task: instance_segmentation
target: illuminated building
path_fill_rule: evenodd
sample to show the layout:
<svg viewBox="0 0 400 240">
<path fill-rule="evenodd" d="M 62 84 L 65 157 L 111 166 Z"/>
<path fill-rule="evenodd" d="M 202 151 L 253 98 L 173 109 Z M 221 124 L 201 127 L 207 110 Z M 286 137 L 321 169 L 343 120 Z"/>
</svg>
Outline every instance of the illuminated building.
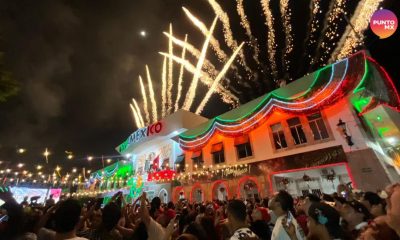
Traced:
<svg viewBox="0 0 400 240">
<path fill-rule="evenodd" d="M 191 112 L 180 110 L 159 121 L 143 128 L 137 130 L 133 133 L 121 144 L 115 149 L 126 159 L 117 162 L 103 169 L 91 173 L 90 181 L 86 186 L 89 190 L 87 194 L 93 193 L 105 197 L 106 201 L 113 196 L 116 192 L 121 191 L 130 199 L 138 197 L 144 191 L 146 191 L 150 199 L 158 195 L 164 203 L 171 200 L 171 182 L 175 176 L 174 160 L 183 153 L 178 144 L 174 139 L 182 132 L 208 120 Z M 85 191 L 78 193 L 79 194 L 85 196 Z"/>
<path fill-rule="evenodd" d="M 202 117 L 181 110 L 160 121 L 161 131 L 157 123 L 136 131 L 116 149 L 123 155 L 129 154 L 131 170 L 126 181 L 132 181 L 125 189 L 133 198 L 143 191 L 149 192 L 150 197 L 160 196 L 163 201 L 185 198 L 191 201 L 198 201 L 216 199 L 265 197 L 283 188 L 296 196 L 312 192 L 318 194 L 335 192 L 340 184 L 346 185 L 365 190 L 374 191 L 400 179 L 400 99 L 394 84 L 383 68 L 364 52 L 358 52 L 350 57 L 334 63 L 214 118 L 208 120 Z M 105 184 L 101 174 L 91 175 Z M 111 189 L 119 189 L 115 185 Z"/>
<path fill-rule="evenodd" d="M 399 96 L 392 81 L 384 69 L 364 52 L 358 52 L 350 57 L 330 65 L 245 104 L 238 108 L 211 119 L 197 127 L 180 134 L 179 143 L 184 152 L 185 163 L 189 165 L 185 172 L 177 176 L 178 186 L 173 187 L 173 195 L 176 200 L 181 194 L 193 201 L 230 198 L 234 197 L 241 198 L 264 197 L 283 188 L 296 196 L 312 192 L 319 194 L 335 192 L 339 184 L 349 185 L 364 190 L 376 191 L 399 179 L 400 114 L 398 112 L 400 104 Z"/>
</svg>

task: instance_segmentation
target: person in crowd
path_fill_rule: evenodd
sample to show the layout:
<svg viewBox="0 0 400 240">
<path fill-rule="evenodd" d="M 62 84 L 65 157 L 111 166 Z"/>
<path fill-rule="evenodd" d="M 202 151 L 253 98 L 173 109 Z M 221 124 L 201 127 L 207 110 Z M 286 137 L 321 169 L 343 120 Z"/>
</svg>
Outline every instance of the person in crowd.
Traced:
<svg viewBox="0 0 400 240">
<path fill-rule="evenodd" d="M 201 224 L 196 222 L 191 222 L 186 228 L 183 234 L 186 234 L 191 235 L 196 237 L 196 239 L 201 240 L 208 240 L 210 239 L 207 231 L 203 228 Z"/>
<path fill-rule="evenodd" d="M 160 216 L 162 212 L 161 205 L 161 199 L 158 197 L 154 197 L 151 202 L 150 204 L 150 208 L 149 212 L 150 216 L 154 219 L 156 219 Z"/>
<path fill-rule="evenodd" d="M 12 240 L 17 239 L 23 235 L 23 233 L 21 227 L 21 223 L 23 223 L 24 219 L 24 215 L 23 211 L 22 206 L 13 201 L 6 201 L 0 208 L 0 239 L 3 240 Z"/>
<path fill-rule="evenodd" d="M 159 223 L 151 217 L 150 213 L 146 205 L 146 193 L 144 192 L 141 197 L 140 199 L 141 203 L 140 208 L 140 215 L 141 219 L 146 227 L 149 240 L 157 240 L 162 239 L 160 240 L 168 239 L 172 234 L 175 221 L 175 217 L 170 221 L 167 227 L 168 228 L 165 228 Z"/>
<path fill-rule="evenodd" d="M 385 202 L 377 193 L 371 192 L 365 192 L 361 198 L 361 202 L 369 211 L 373 217 L 376 217 L 381 216 L 386 214 L 385 210 L 386 206 Z"/>
<path fill-rule="evenodd" d="M 198 223 L 200 223 L 201 218 L 205 216 L 206 208 L 206 206 L 202 204 L 198 207 L 198 211 L 199 210 L 195 221 Z"/>
<path fill-rule="evenodd" d="M 254 232 L 249 229 L 247 224 L 246 221 L 246 206 L 243 201 L 239 200 L 231 200 L 228 204 L 227 210 L 227 214 L 228 224 L 230 229 L 233 233 L 231 237 L 230 236 L 230 240 L 243 240 L 247 238 L 257 238 L 257 236 Z"/>
<path fill-rule="evenodd" d="M 400 237 L 400 183 L 397 183 L 387 187 L 386 191 L 388 196 L 386 200 L 387 202 L 387 207 L 386 212 L 387 210 L 387 215 L 386 221 L 389 226 L 394 230 L 395 230 L 398 236 Z"/>
<path fill-rule="evenodd" d="M 22 207 L 23 205 L 24 207 L 29 205 L 28 198 L 30 197 L 27 196 L 26 195 L 21 203 Z"/>
<path fill-rule="evenodd" d="M 296 219 L 298 223 L 301 227 L 306 236 L 307 236 L 308 232 L 307 222 L 308 216 L 307 218 L 308 212 L 308 210 L 311 205 L 312 204 L 321 202 L 321 199 L 316 195 L 311 193 L 307 195 L 306 195 L 304 199 L 301 201 L 299 201 L 299 205 L 300 205 L 298 209 L 299 210 L 297 216 L 296 214 Z"/>
<path fill-rule="evenodd" d="M 45 223 L 48 218 L 54 211 L 53 219 L 54 223 L 54 230 L 49 229 L 42 227 L 39 230 L 38 236 L 38 240 L 62 240 L 66 239 L 71 240 L 88 240 L 85 238 L 77 237 L 76 232 L 80 219 L 81 211 L 81 207 L 78 201 L 73 199 L 69 199 L 49 209 L 47 217 L 41 223 Z"/>
<path fill-rule="evenodd" d="M 267 240 L 271 239 L 271 232 L 268 223 L 269 222 L 271 218 L 269 214 L 267 209 L 263 207 L 258 207 L 253 209 L 251 216 L 252 217 L 252 221 L 250 225 L 250 230 L 252 230 L 259 238 L 263 240 Z"/>
<path fill-rule="evenodd" d="M 52 194 L 48 197 L 50 198 L 46 200 L 46 205 L 47 207 L 51 207 L 51 206 L 55 205 L 55 200 L 53 198 L 53 194 Z"/>
<path fill-rule="evenodd" d="M 288 221 L 294 225 L 295 233 L 298 239 L 304 239 L 305 237 L 303 232 L 301 228 L 297 222 L 294 216 L 294 201 L 291 195 L 285 191 L 281 190 L 272 199 L 269 204 L 270 209 L 273 211 L 277 218 L 275 225 L 273 229 L 271 239 L 274 240 L 287 240 L 291 239 L 282 224 L 283 220 L 287 217 Z"/>
<path fill-rule="evenodd" d="M 347 202 L 343 206 L 343 208 L 341 214 L 342 218 L 346 221 L 347 225 L 345 230 L 350 231 L 354 238 L 357 238 L 362 230 L 368 225 L 368 221 L 370 220 L 372 216 L 368 210 L 364 205 L 359 202 L 355 200 Z"/>
<path fill-rule="evenodd" d="M 210 240 L 218 240 L 218 234 L 214 225 L 214 220 L 212 217 L 206 216 L 202 218 L 201 217 L 200 224 L 205 231 L 206 231 L 207 239 Z"/>
<path fill-rule="evenodd" d="M 350 239 L 346 234 L 339 224 L 340 220 L 340 215 L 337 210 L 330 206 L 324 203 L 316 202 L 312 203 L 308 210 L 308 217 L 309 234 L 307 239 L 330 240 L 334 239 L 341 240 Z M 288 234 L 292 240 L 297 240 L 294 223 L 289 223 L 286 217 L 282 219 L 282 224 L 285 230 Z"/>
<path fill-rule="evenodd" d="M 387 216 L 384 215 L 377 217 L 372 221 L 370 221 L 368 225 L 363 232 L 362 231 L 359 237 L 359 240 L 381 240 L 379 239 L 388 240 L 400 240 L 400 236 L 397 235 L 395 230 L 394 230 L 388 226 L 387 221 Z"/>
<path fill-rule="evenodd" d="M 339 196 L 335 196 L 334 199 L 334 207 L 340 214 L 342 211 L 343 207 L 346 202 L 347 202 L 345 198 Z"/>
</svg>

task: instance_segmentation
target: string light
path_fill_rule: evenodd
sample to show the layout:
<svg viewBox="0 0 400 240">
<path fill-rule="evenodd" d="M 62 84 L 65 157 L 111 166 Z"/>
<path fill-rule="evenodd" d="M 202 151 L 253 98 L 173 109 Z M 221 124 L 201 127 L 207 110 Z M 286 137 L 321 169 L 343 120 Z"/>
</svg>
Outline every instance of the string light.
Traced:
<svg viewBox="0 0 400 240">
<path fill-rule="evenodd" d="M 206 143 L 214 133 L 216 129 L 227 134 L 231 134 L 239 132 L 244 132 L 256 125 L 260 121 L 263 119 L 276 107 L 289 111 L 305 111 L 319 105 L 330 97 L 335 95 L 344 80 L 347 73 L 349 59 L 345 59 L 332 65 L 332 70 L 330 79 L 325 85 L 323 89 L 318 91 L 306 100 L 300 101 L 294 101 L 292 102 L 279 100 L 271 97 L 270 93 L 261 101 L 264 107 L 255 114 L 244 121 L 242 120 L 238 123 L 234 123 L 224 124 L 218 121 L 214 121 L 206 131 L 202 137 L 194 136 L 181 135 L 179 141 L 183 148 L 196 148 Z M 343 73 L 341 73 L 341 77 L 335 77 L 335 65 L 345 63 L 345 67 Z M 364 54 L 359 54 L 352 57 L 356 57 L 361 55 L 365 58 Z M 187 140 L 192 137 L 195 140 Z M 335 78 L 337 83 L 333 84 Z M 265 102 L 268 98 L 269 100 L 265 105 Z M 329 94 L 328 94 L 324 91 L 329 91 Z"/>
<path fill-rule="evenodd" d="M 22 148 L 20 148 L 16 151 L 20 154 L 22 154 L 26 152 L 26 149 Z"/>
</svg>

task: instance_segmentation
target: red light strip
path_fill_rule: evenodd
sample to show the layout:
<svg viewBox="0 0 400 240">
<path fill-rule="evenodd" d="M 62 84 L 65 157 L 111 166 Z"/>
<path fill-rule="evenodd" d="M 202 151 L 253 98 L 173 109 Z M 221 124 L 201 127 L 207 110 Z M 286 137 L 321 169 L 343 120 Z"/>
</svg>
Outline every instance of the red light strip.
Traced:
<svg viewBox="0 0 400 240">
<path fill-rule="evenodd" d="M 379 64 L 376 60 L 369 56 L 367 56 L 367 59 L 374 63 L 379 69 L 380 70 L 384 73 L 386 80 L 388 81 L 392 88 L 395 93 L 397 100 L 397 104 L 400 104 L 400 97 L 395 85 L 392 79 L 385 69 Z"/>
</svg>

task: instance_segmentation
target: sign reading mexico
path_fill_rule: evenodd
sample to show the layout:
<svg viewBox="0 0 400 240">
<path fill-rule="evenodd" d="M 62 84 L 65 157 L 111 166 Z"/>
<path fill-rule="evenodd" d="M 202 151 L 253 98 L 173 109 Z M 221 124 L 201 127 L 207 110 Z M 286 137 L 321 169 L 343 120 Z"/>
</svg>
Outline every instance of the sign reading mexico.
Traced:
<svg viewBox="0 0 400 240">
<path fill-rule="evenodd" d="M 161 132 L 163 128 L 162 122 L 157 122 L 155 123 L 150 125 L 146 127 L 138 129 L 129 136 L 127 140 L 125 140 L 119 147 L 118 145 L 118 150 L 120 153 L 126 150 L 131 144 L 139 142 L 144 139 L 153 135 L 157 134 Z"/>
<path fill-rule="evenodd" d="M 387 38 L 394 34 L 396 30 L 398 25 L 398 21 L 396 16 L 392 11 L 384 9 L 383 9 L 376 11 L 372 16 L 370 20 L 370 26 L 372 31 L 378 36 L 382 39 Z"/>
</svg>

